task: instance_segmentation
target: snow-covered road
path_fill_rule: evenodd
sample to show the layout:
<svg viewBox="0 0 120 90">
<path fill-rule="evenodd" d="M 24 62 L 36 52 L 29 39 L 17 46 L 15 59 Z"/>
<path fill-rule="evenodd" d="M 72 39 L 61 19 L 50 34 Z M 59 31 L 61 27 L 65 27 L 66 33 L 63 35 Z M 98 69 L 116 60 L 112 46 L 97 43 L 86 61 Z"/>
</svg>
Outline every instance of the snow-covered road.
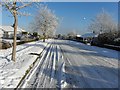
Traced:
<svg viewBox="0 0 120 90">
<path fill-rule="evenodd" d="M 45 49 L 42 54 L 42 56 L 43 57 L 39 58 L 39 62 L 38 62 L 39 64 L 33 68 L 33 71 L 32 69 L 33 72 L 31 72 L 29 77 L 27 79 L 25 85 L 22 86 L 22 88 L 26 88 L 24 87 L 31 88 L 58 88 L 56 87 L 60 88 L 61 87 L 61 83 L 62 77 L 61 79 L 62 71 L 61 73 L 62 69 L 62 66 L 64 62 L 63 61 L 63 56 L 60 50 L 60 49 L 59 45 L 58 45 L 53 42 L 49 43 Z"/>
<path fill-rule="evenodd" d="M 66 41 L 66 44 L 62 44 L 60 45 L 64 54 L 65 68 L 65 73 L 67 85 L 66 87 L 70 87 L 85 88 L 117 88 L 118 86 L 118 52 L 113 50 L 105 49 L 97 47 L 85 45 L 81 43 L 79 43 L 72 41 Z"/>
<path fill-rule="evenodd" d="M 26 81 L 26 83 L 21 87 L 34 88 L 117 88 L 118 86 L 118 51 L 111 50 L 109 49 L 101 48 L 93 46 L 89 46 L 84 44 L 72 41 L 64 40 L 55 40 L 50 43 L 47 46 L 43 52 L 41 58 L 39 58 L 39 64 L 33 68 L 33 69 Z"/>
</svg>

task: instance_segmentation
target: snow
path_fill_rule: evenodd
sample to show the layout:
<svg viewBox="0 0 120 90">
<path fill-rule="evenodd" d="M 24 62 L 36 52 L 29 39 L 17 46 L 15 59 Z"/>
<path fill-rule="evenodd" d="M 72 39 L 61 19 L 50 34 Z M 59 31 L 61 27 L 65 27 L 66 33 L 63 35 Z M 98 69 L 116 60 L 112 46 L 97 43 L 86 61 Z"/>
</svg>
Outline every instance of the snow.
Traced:
<svg viewBox="0 0 120 90">
<path fill-rule="evenodd" d="M 12 44 L 13 43 L 13 39 L 0 39 L 7 42 L 8 42 Z M 16 40 L 16 42 L 20 42 L 20 40 Z"/>
<path fill-rule="evenodd" d="M 0 26 L 0 30 L 8 32 L 13 32 L 14 30 L 15 29 L 11 26 Z M 25 31 L 24 30 L 18 27 L 17 30 L 19 32 Z"/>
<path fill-rule="evenodd" d="M 22 87 L 27 88 L 57 88 L 55 87 L 62 88 L 60 87 L 65 85 L 65 74 L 63 73 L 64 71 L 64 66 L 63 66 L 64 64 L 63 55 L 62 55 L 60 47 L 53 41 L 52 43 L 49 43 L 42 54 L 42 56 L 38 62 L 38 64 L 30 71 L 33 71 L 29 73 L 28 77 L 26 77 L 27 79 L 25 80 L 25 84 L 22 84 L 24 85 L 20 87 L 24 88 Z"/>
<path fill-rule="evenodd" d="M 67 40 L 65 41 L 61 41 L 61 42 L 65 43 L 61 45 L 62 49 L 64 50 L 65 56 L 68 59 L 65 59 L 65 70 L 67 86 L 65 87 L 86 88 L 118 88 L 118 54 L 119 52 L 117 51 L 104 48 L 97 47 L 93 46 L 86 45 L 78 42 L 73 41 L 69 41 Z"/>
<path fill-rule="evenodd" d="M 38 55 L 42 51 L 40 59 L 39 57 L 36 63 L 24 80 L 23 80 L 21 86 L 20 84 L 20 88 L 62 88 L 60 89 L 69 88 L 116 88 L 118 84 L 118 71 L 117 73 L 118 67 L 118 51 L 98 47 L 94 46 L 86 45 L 85 44 L 73 41 L 65 40 L 48 40 L 46 41 L 48 42 L 44 43 L 42 41 L 32 42 L 17 46 L 17 56 L 16 54 L 17 59 L 15 63 L 14 62 L 10 60 L 11 56 L 11 52 L 12 48 L 5 50 L 0 50 L 0 88 L 12 88 L 16 87 L 19 82 L 26 71 L 38 56 Z M 42 49 L 45 48 L 44 50 Z"/>
<path fill-rule="evenodd" d="M 91 52 L 89 51 L 96 53 L 102 54 L 103 56 L 107 56 L 109 58 L 113 58 L 118 59 L 119 58 L 118 53 L 120 52 L 115 50 L 104 48 L 102 48 L 100 47 L 87 45 L 79 42 L 71 41 L 65 41 L 68 43 L 75 46 L 80 48 L 84 48 L 84 51 Z"/>
<path fill-rule="evenodd" d="M 34 61 L 38 56 L 37 55 L 33 55 L 29 53 L 34 53 L 39 54 L 47 44 L 47 43 L 51 41 L 52 40 L 47 40 L 47 42 L 45 43 L 41 42 L 43 41 L 38 41 L 24 44 L 22 45 L 18 45 L 17 47 L 16 62 L 14 62 L 11 60 L 11 56 L 12 48 L 10 48 L 6 50 L 0 50 L 0 88 L 15 88 L 24 74 L 25 74 L 26 71 L 29 67 Z"/>
</svg>

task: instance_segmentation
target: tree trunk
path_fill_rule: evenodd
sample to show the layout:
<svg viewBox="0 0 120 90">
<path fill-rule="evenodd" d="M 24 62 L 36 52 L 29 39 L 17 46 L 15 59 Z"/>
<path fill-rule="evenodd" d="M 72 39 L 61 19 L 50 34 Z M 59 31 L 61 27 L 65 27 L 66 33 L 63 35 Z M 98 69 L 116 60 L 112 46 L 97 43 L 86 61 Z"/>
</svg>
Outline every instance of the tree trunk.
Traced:
<svg viewBox="0 0 120 90">
<path fill-rule="evenodd" d="M 45 42 L 45 39 L 46 37 L 45 33 L 43 33 L 43 42 Z"/>
<path fill-rule="evenodd" d="M 18 20 L 17 15 L 17 11 L 15 10 L 13 11 L 14 21 L 14 35 L 13 46 L 12 55 L 12 59 L 15 63 L 16 59 L 16 40 L 17 28 Z M 14 2 L 14 6 L 16 7 L 16 2 Z"/>
</svg>

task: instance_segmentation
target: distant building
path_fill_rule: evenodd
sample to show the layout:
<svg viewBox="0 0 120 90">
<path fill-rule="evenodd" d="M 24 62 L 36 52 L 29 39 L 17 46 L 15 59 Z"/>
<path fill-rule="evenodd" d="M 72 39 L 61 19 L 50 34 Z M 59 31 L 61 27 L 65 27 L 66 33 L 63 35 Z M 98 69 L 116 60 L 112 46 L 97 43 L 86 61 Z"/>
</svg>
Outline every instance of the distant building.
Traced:
<svg viewBox="0 0 120 90">
<path fill-rule="evenodd" d="M 1 25 L 0 27 L 0 38 L 2 38 L 4 34 L 4 32 L 1 28 L 3 27 Z"/>
<path fill-rule="evenodd" d="M 89 32 L 87 33 L 86 33 L 82 35 L 81 34 L 81 38 L 84 40 L 82 41 L 91 42 L 92 39 L 99 36 L 97 35 L 99 34 L 91 33 L 93 32 Z"/>
<path fill-rule="evenodd" d="M 13 38 L 14 34 L 14 28 L 11 26 L 0 26 L 0 38 Z M 22 32 L 26 31 L 18 27 L 17 30 L 17 36 L 23 35 L 22 34 Z"/>
<path fill-rule="evenodd" d="M 76 37 L 80 37 L 82 36 L 77 34 Z"/>
<path fill-rule="evenodd" d="M 78 35 L 77 33 L 76 38 L 77 41 L 82 41 L 81 35 Z"/>
</svg>

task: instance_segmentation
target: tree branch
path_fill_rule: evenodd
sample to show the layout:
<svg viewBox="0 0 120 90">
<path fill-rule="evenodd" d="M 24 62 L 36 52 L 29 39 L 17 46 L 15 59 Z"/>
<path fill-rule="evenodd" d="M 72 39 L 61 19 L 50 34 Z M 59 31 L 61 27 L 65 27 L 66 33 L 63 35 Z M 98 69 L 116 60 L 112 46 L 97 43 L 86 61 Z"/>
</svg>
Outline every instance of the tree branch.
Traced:
<svg viewBox="0 0 120 90">
<path fill-rule="evenodd" d="M 23 13 L 17 12 L 18 15 L 23 16 L 33 16 L 29 13 Z"/>
<path fill-rule="evenodd" d="M 17 11 L 18 10 L 31 5 L 32 3 L 33 2 L 26 4 L 25 4 L 22 6 L 17 7 Z"/>
<path fill-rule="evenodd" d="M 9 2 L 8 4 L 6 3 L 4 4 L 6 8 L 9 10 L 10 12 L 13 15 L 12 8 L 9 8 L 13 6 L 10 6 Z M 9 5 L 8 4 L 9 4 Z"/>
</svg>

